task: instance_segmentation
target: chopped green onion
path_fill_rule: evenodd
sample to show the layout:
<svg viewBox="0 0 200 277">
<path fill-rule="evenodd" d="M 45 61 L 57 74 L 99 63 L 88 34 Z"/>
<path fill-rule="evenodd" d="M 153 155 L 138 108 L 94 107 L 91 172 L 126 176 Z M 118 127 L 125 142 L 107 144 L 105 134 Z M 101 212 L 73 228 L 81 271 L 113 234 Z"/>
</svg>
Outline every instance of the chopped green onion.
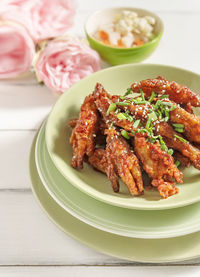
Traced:
<svg viewBox="0 0 200 277">
<path fill-rule="evenodd" d="M 159 97 L 161 99 L 169 98 L 169 95 L 161 95 L 163 96 Z"/>
<path fill-rule="evenodd" d="M 131 105 L 129 104 L 131 103 L 123 102 L 116 102 L 116 105 L 127 106 Z"/>
<path fill-rule="evenodd" d="M 169 107 L 173 106 L 173 104 L 169 102 L 166 102 L 162 101 L 162 104 L 166 106 L 171 106 Z"/>
<path fill-rule="evenodd" d="M 172 106 L 169 110 L 169 112 L 175 110 L 176 108 L 176 106 Z"/>
<path fill-rule="evenodd" d="M 149 128 L 151 124 L 151 120 L 152 122 L 151 118 L 148 118 L 145 128 L 148 129 L 149 129 Z"/>
<path fill-rule="evenodd" d="M 117 118 L 120 120 L 123 120 L 128 118 L 122 113 L 118 113 L 120 114 L 117 114 Z"/>
<path fill-rule="evenodd" d="M 154 111 L 152 112 L 148 115 L 149 119 L 151 119 L 153 121 L 157 120 L 157 116 L 155 112 Z"/>
<path fill-rule="evenodd" d="M 144 93 L 142 89 L 140 89 L 141 96 L 143 101 L 145 101 Z"/>
<path fill-rule="evenodd" d="M 142 97 L 138 97 L 137 96 L 136 101 L 142 101 Z"/>
<path fill-rule="evenodd" d="M 115 111 L 116 107 L 116 104 L 115 103 L 111 103 L 108 108 L 106 115 L 108 116 L 109 115 L 111 111 Z"/>
<path fill-rule="evenodd" d="M 167 146 L 165 144 L 161 144 L 161 148 L 162 150 L 167 152 L 168 150 Z"/>
<path fill-rule="evenodd" d="M 124 96 L 120 96 L 120 99 L 123 100 L 126 98 Z"/>
<path fill-rule="evenodd" d="M 134 136 L 135 134 L 135 133 L 132 129 L 131 132 Z"/>
<path fill-rule="evenodd" d="M 175 132 L 176 131 L 180 133 L 184 133 L 184 129 L 180 128 L 175 128 Z"/>
<path fill-rule="evenodd" d="M 125 96 L 126 96 L 132 93 L 132 89 L 131 88 L 127 88 L 127 90 L 124 95 Z"/>
<path fill-rule="evenodd" d="M 187 143 L 188 141 L 184 139 L 184 138 L 179 136 L 175 134 L 174 137 L 178 139 L 182 142 Z"/>
<path fill-rule="evenodd" d="M 140 122 L 140 120 L 136 120 L 133 125 L 133 129 L 134 127 L 135 129 L 139 126 Z"/>
<path fill-rule="evenodd" d="M 127 139 L 130 139 L 130 137 L 127 132 L 126 130 L 122 130 L 121 133 L 121 135 Z"/>
<path fill-rule="evenodd" d="M 169 149 L 168 152 L 169 155 L 173 155 L 173 151 L 174 153 L 173 149 Z"/>
<path fill-rule="evenodd" d="M 156 103 L 154 108 L 155 110 L 161 105 L 162 101 L 158 100 Z"/>
<path fill-rule="evenodd" d="M 180 162 L 179 160 L 176 160 L 174 164 L 178 167 L 181 163 Z"/>
<path fill-rule="evenodd" d="M 176 128 L 184 128 L 184 125 L 183 124 L 179 124 L 173 123 L 175 124 L 171 124 Z"/>
<path fill-rule="evenodd" d="M 151 102 L 153 101 L 155 96 L 156 96 L 155 92 L 152 92 L 151 96 L 149 97 L 148 101 Z"/>
<path fill-rule="evenodd" d="M 149 102 L 145 100 L 146 101 L 141 100 L 141 101 L 134 99 L 130 99 L 130 101 L 136 104 L 145 104 Z"/>
</svg>

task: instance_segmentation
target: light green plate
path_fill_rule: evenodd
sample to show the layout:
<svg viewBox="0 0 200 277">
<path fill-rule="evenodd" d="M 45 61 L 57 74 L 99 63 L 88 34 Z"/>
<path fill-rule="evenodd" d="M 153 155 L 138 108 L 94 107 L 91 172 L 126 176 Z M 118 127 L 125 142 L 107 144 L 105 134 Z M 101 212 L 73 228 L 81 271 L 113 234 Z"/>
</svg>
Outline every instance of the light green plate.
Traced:
<svg viewBox="0 0 200 277">
<path fill-rule="evenodd" d="M 184 206 L 196 202 L 200 200 L 200 172 L 192 167 L 184 171 L 184 183 L 178 186 L 180 189 L 180 193 L 166 199 L 161 199 L 157 192 L 145 191 L 144 196 L 136 197 L 131 197 L 126 189 L 125 185 L 121 185 L 119 194 L 113 192 L 109 181 L 104 175 L 93 170 L 91 166 L 85 165 L 83 170 L 76 170 L 71 167 L 72 150 L 69 141 L 71 130 L 68 126 L 68 122 L 70 118 L 77 117 L 79 112 L 81 103 L 83 103 L 85 96 L 91 93 L 94 89 L 96 82 L 102 83 L 109 92 L 122 94 L 134 81 L 138 81 L 147 78 L 151 78 L 160 75 L 186 85 L 195 91 L 200 91 L 200 75 L 178 68 L 167 66 L 143 64 L 138 65 L 125 65 L 109 68 L 98 72 L 89 76 L 70 88 L 66 93 L 61 96 L 55 105 L 48 119 L 46 129 L 46 139 L 47 147 L 53 161 L 60 172 L 75 186 L 84 192 L 97 199 L 114 205 L 128 208 L 141 209 L 166 209 Z"/>
<path fill-rule="evenodd" d="M 132 261 L 157 263 L 170 262 L 174 262 L 196 258 L 200 256 L 200 232 L 189 235 L 176 238 L 161 239 L 157 240 L 151 239 L 148 240 L 144 239 L 130 238 L 108 233 L 97 229 L 88 225 L 72 216 L 56 203 L 54 199 L 48 194 L 43 185 L 37 171 L 35 161 L 35 141 L 33 143 L 30 155 L 30 174 L 32 182 L 32 189 L 34 194 L 40 205 L 54 223 L 62 230 L 73 238 L 86 245 L 100 252 L 123 259 Z"/>
<path fill-rule="evenodd" d="M 46 148 L 44 125 L 40 131 L 36 142 L 35 159 L 38 173 L 43 184 L 49 193 L 60 206 L 75 217 L 92 226 L 102 230 L 124 236 L 140 238 L 165 238 L 179 236 L 192 233 L 200 230 L 200 203 L 195 204 L 185 207 L 171 210 L 147 211 L 137 210 L 122 208 L 106 204 L 93 198 L 82 192 L 70 184 L 59 172 L 54 165 Z"/>
</svg>

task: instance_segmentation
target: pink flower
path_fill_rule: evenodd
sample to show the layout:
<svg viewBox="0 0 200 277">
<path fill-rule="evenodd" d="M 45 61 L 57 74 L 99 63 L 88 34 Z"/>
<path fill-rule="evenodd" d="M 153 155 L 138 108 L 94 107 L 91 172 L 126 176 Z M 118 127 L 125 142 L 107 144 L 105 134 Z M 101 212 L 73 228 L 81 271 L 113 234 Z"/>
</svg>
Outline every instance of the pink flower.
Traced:
<svg viewBox="0 0 200 277">
<path fill-rule="evenodd" d="M 30 68 L 35 51 L 35 47 L 32 39 L 24 28 L 20 25 L 4 21 L 6 22 L 0 22 L 0 79 L 14 77 L 21 73 L 25 72 Z"/>
<path fill-rule="evenodd" d="M 1 0 L 0 9 L 0 17 L 6 20 L 10 20 L 18 22 L 24 25 L 30 33 L 36 42 L 42 40 L 62 35 L 73 25 L 73 20 L 75 13 L 75 5 L 74 0 Z"/>
<path fill-rule="evenodd" d="M 58 92 L 62 93 L 66 91 L 70 86 L 77 82 L 81 79 L 90 74 L 100 69 L 100 58 L 96 51 L 93 50 L 88 46 L 86 44 L 75 38 L 69 37 L 64 38 L 60 38 L 55 40 L 49 41 L 46 47 L 41 50 L 35 63 L 35 68 L 38 78 L 44 82 L 46 86 Z"/>
</svg>

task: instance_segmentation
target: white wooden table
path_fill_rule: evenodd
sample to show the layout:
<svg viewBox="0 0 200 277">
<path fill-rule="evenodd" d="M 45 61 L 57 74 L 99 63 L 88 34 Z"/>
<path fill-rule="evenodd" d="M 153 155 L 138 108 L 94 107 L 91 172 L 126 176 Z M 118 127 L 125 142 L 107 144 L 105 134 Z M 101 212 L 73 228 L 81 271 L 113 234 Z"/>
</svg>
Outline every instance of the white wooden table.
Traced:
<svg viewBox="0 0 200 277">
<path fill-rule="evenodd" d="M 37 85 L 33 79 L 25 82 L 15 81 L 1 83 L 0 102 L 0 276 L 4 277 L 11 276 L 49 276 L 119 276 L 123 275 L 128 276 L 166 276 L 200 276 L 200 259 L 186 263 L 171 265 L 150 265 L 126 262 L 98 253 L 75 241 L 58 229 L 47 217 L 39 207 L 32 194 L 30 187 L 30 180 L 28 172 L 28 160 L 31 143 L 36 131 L 57 99 L 46 87 Z M 167 64 L 185 68 L 200 73 L 200 37 L 199 33 L 200 19 L 200 0 L 175 0 L 171 1 L 151 0 L 79 0 L 77 2 L 78 8 L 73 31 L 80 36 L 84 36 L 83 24 L 86 18 L 92 11 L 110 6 L 134 6 L 149 9 L 160 15 L 164 22 L 165 26 L 164 36 L 157 50 L 146 62 L 153 63 Z"/>
</svg>

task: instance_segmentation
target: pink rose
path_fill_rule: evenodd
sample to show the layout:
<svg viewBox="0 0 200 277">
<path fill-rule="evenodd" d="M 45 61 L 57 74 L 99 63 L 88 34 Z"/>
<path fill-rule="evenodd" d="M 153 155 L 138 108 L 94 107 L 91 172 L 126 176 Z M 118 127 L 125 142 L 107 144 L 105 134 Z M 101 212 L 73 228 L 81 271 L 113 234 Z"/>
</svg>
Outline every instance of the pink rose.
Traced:
<svg viewBox="0 0 200 277">
<path fill-rule="evenodd" d="M 6 22 L 0 22 L 0 79 L 14 77 L 21 73 L 26 72 L 30 68 L 35 51 L 35 47 L 31 37 L 30 37 L 25 28 L 17 24 L 14 24 L 10 22 L 4 21 Z"/>
<path fill-rule="evenodd" d="M 86 44 L 75 38 L 69 37 L 64 38 L 59 38 L 55 40 L 49 41 L 46 47 L 41 50 L 35 63 L 35 68 L 38 78 L 44 82 L 46 86 L 58 92 L 62 93 L 66 91 L 70 86 L 77 82 L 81 79 L 90 74 L 100 69 L 100 58 L 96 51 L 93 50 L 88 46 Z"/>
<path fill-rule="evenodd" d="M 12 20 L 20 23 L 24 25 L 30 33 L 36 42 L 42 40 L 62 35 L 72 26 L 75 12 L 75 5 L 74 0 L 1 0 L 0 9 L 0 17 L 6 20 Z"/>
</svg>

